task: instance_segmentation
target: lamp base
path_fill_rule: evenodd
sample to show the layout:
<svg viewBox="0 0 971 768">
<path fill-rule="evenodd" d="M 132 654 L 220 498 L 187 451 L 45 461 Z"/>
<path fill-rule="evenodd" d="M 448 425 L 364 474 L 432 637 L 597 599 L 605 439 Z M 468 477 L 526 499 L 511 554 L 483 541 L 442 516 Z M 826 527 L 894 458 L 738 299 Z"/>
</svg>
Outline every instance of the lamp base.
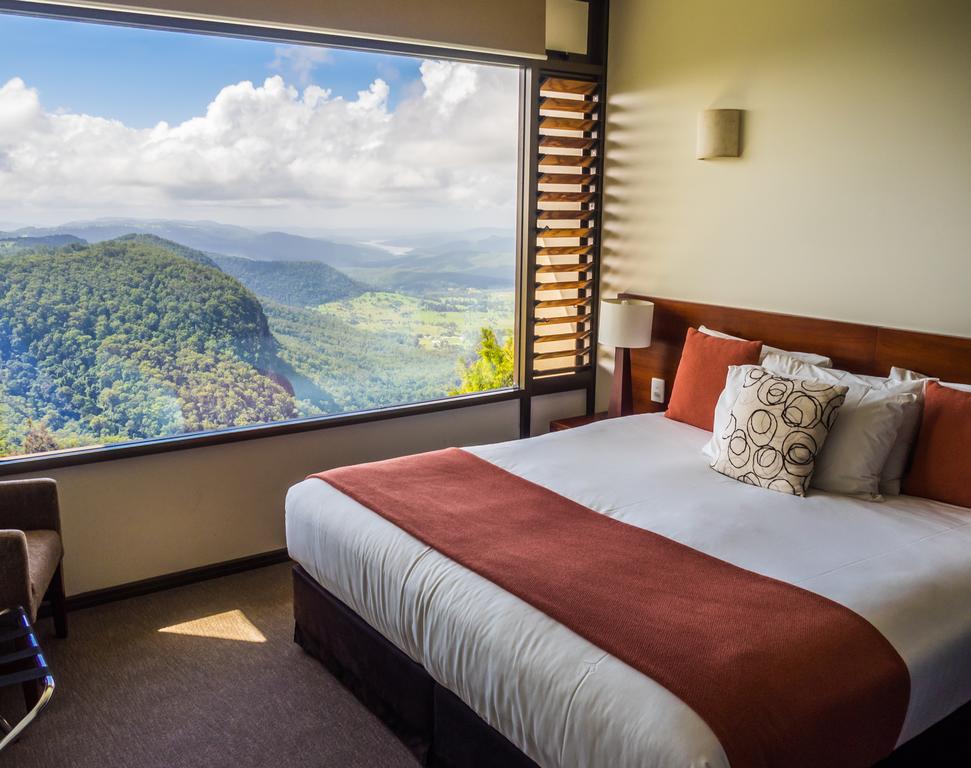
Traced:
<svg viewBox="0 0 971 768">
<path fill-rule="evenodd" d="M 608 418 L 631 415 L 633 411 L 633 400 L 630 349 L 617 347 L 615 355 L 615 362 L 611 394 L 608 410 Z"/>
</svg>

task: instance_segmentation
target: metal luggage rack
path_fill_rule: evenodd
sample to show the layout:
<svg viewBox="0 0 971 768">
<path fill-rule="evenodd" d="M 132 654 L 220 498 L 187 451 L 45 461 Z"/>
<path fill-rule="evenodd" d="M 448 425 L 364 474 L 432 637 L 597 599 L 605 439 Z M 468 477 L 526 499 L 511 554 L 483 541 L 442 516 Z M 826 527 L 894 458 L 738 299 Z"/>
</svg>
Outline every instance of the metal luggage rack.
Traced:
<svg viewBox="0 0 971 768">
<path fill-rule="evenodd" d="M 29 616 L 22 607 L 0 610 L 0 687 L 23 685 L 28 711 L 14 726 L 0 715 L 0 751 L 15 741 L 28 725 L 35 720 L 48 704 L 55 690 L 55 682 L 47 663 Z M 8 650 L 12 644 L 14 651 Z"/>
</svg>

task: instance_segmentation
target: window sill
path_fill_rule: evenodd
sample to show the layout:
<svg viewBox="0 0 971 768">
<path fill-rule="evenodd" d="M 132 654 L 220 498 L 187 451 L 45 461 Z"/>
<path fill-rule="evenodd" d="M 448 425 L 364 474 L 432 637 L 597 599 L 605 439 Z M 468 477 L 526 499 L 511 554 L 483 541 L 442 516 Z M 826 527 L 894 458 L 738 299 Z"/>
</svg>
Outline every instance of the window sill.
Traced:
<svg viewBox="0 0 971 768">
<path fill-rule="evenodd" d="M 327 416 L 315 417 L 263 425 L 257 425 L 125 443 L 68 450 L 0 460 L 0 476 L 37 472 L 51 469 L 231 443 L 297 433 L 368 423 L 521 399 L 524 395 L 523 389 L 509 388 L 490 392 L 456 396 L 433 401 Z"/>
</svg>

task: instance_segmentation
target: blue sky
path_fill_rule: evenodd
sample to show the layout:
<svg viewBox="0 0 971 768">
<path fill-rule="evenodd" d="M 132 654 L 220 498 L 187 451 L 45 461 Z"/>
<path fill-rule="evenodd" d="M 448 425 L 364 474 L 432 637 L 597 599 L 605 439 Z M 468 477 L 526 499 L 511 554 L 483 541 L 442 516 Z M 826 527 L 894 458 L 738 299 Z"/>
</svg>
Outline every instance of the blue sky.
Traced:
<svg viewBox="0 0 971 768">
<path fill-rule="evenodd" d="M 38 89 L 44 107 L 50 111 L 61 109 L 120 120 L 132 127 L 150 127 L 163 120 L 173 124 L 204 113 L 206 106 L 225 85 L 248 79 L 258 84 L 274 74 L 281 74 L 287 82 L 301 88 L 309 82 L 331 89 L 335 95 L 353 98 L 379 76 L 391 86 L 390 107 L 394 107 L 412 83 L 419 78 L 420 59 L 364 52 L 332 49 L 304 75 L 292 62 L 321 51 L 305 46 L 280 56 L 282 46 L 276 43 L 24 17 L 0 14 L 0 84 L 20 76 L 29 86 Z"/>
<path fill-rule="evenodd" d="M 403 230 L 509 225 L 515 221 L 519 80 L 517 68 L 382 54 L 0 14 L 0 217 L 4 225 L 53 225 L 67 221 L 106 217 L 202 219 L 267 228 Z M 295 98 L 279 79 L 300 91 L 311 83 L 331 92 L 331 98 Z"/>
</svg>

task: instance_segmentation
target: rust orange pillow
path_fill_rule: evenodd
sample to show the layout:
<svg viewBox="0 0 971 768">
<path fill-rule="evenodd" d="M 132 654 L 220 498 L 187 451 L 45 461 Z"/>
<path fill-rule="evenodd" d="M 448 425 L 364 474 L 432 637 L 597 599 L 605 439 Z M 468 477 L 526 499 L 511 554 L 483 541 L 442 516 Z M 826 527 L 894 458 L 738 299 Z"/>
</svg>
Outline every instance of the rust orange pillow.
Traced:
<svg viewBox="0 0 971 768">
<path fill-rule="evenodd" d="M 971 454 L 967 453 L 971 441 L 971 393 L 944 387 L 933 380 L 926 384 L 922 421 L 910 468 L 903 481 L 902 490 L 906 494 L 928 498 L 971 508 Z"/>
<path fill-rule="evenodd" d="M 754 365 L 759 363 L 762 341 L 746 341 L 713 337 L 689 327 L 668 407 L 665 416 L 712 432 L 716 402 L 725 386 L 729 366 Z"/>
</svg>

